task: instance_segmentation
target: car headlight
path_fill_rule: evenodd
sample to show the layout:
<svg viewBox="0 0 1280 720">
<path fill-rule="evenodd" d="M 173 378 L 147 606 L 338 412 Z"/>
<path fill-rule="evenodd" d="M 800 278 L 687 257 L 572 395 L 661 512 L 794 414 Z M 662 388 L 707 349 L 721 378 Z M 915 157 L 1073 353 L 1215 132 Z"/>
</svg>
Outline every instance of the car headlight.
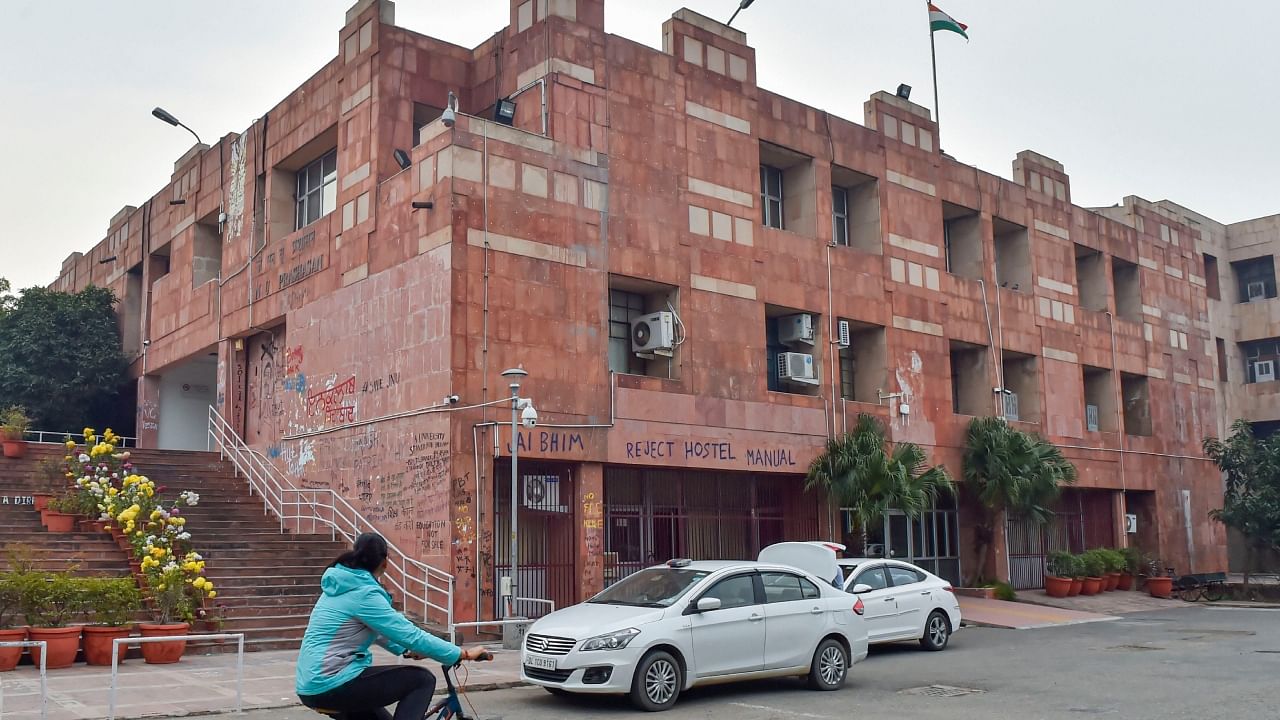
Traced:
<svg viewBox="0 0 1280 720">
<path fill-rule="evenodd" d="M 581 651 L 607 650 L 617 650 L 625 648 L 640 632 L 637 628 L 631 628 L 617 632 L 593 637 L 584 641 Z"/>
</svg>

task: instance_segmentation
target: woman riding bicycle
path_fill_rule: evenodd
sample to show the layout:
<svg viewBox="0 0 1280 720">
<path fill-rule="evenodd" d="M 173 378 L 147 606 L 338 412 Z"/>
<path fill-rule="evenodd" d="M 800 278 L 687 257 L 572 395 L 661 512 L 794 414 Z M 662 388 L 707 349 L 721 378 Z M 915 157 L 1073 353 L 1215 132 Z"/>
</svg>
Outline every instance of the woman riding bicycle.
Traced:
<svg viewBox="0 0 1280 720">
<path fill-rule="evenodd" d="M 385 570 L 388 551 L 386 540 L 374 532 L 359 535 L 352 550 L 340 556 L 326 570 L 320 583 L 323 593 L 312 612 L 302 643 L 296 673 L 296 692 L 304 705 L 355 720 L 391 720 L 386 706 L 397 704 L 394 720 L 423 720 L 435 689 L 435 675 L 425 668 L 409 666 L 373 666 L 370 645 L 375 642 L 388 651 L 415 660 L 430 658 L 450 667 L 461 660 L 479 660 L 487 655 L 483 648 L 462 649 L 420 630 L 392 607 L 390 596 L 377 581 Z"/>
</svg>

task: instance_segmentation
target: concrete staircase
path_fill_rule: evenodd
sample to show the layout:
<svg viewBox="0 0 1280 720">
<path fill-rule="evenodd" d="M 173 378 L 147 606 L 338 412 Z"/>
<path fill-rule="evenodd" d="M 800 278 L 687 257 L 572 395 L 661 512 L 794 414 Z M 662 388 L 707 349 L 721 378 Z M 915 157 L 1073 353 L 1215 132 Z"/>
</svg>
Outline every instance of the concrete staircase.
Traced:
<svg viewBox="0 0 1280 720">
<path fill-rule="evenodd" d="M 321 535 L 281 533 L 278 519 L 266 513 L 261 499 L 248 495 L 248 485 L 218 453 L 130 450 L 136 469 L 166 488 L 166 498 L 190 489 L 200 495 L 199 505 L 184 510 L 194 549 L 206 559 L 206 575 L 218 591 L 216 603 L 225 606 L 224 632 L 245 632 L 247 649 L 257 650 L 298 648 L 311 609 L 320 592 L 319 580 L 326 565 L 349 546 L 341 540 L 335 542 L 327 532 Z M 43 554 L 52 566 L 77 551 L 83 553 L 103 551 L 105 563 L 114 556 L 118 575 L 128 574 L 127 559 L 106 534 L 79 536 L 82 540 L 54 541 Z M 9 491 L 9 478 L 33 477 L 37 461 L 47 457 L 62 458 L 63 448 L 50 445 L 30 445 L 26 459 L 0 461 L 0 496 Z M 0 518 L 25 515 L 39 528 L 38 515 L 30 507 L 7 509 L 0 503 Z"/>
</svg>

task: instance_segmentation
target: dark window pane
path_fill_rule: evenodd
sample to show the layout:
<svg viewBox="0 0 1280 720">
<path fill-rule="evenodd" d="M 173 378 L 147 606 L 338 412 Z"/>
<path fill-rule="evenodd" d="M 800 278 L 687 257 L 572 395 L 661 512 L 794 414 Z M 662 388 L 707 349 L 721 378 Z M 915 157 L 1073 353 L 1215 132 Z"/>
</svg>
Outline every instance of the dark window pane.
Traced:
<svg viewBox="0 0 1280 720">
<path fill-rule="evenodd" d="M 723 580 L 715 584 L 703 597 L 720 599 L 723 609 L 751 606 L 755 604 L 753 576 L 749 575 L 740 575 Z"/>
<path fill-rule="evenodd" d="M 803 600 L 804 596 L 800 583 L 800 577 L 787 573 L 760 573 L 765 592 L 766 602 L 771 603 L 790 602 Z"/>
<path fill-rule="evenodd" d="M 869 586 L 874 590 L 879 590 L 888 587 L 888 581 L 882 568 L 878 567 L 861 572 L 855 580 L 854 585 L 861 584 L 865 584 Z"/>
</svg>

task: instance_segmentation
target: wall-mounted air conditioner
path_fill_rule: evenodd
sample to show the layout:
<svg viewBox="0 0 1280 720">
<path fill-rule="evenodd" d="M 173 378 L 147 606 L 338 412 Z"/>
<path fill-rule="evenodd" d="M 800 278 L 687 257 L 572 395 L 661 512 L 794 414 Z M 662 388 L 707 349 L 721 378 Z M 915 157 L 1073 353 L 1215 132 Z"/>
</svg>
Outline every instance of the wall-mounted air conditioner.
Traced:
<svg viewBox="0 0 1280 720">
<path fill-rule="evenodd" d="M 819 384 L 813 356 L 809 354 L 786 352 L 777 354 L 778 372 L 779 379 L 785 382 L 815 386 Z"/>
<path fill-rule="evenodd" d="M 1089 431 L 1099 431 L 1099 409 L 1097 405 L 1088 404 L 1086 407 L 1086 426 Z"/>
<path fill-rule="evenodd" d="M 850 347 L 851 343 L 851 323 L 847 320 L 839 320 L 837 323 L 837 346 L 841 349 L 846 349 Z"/>
<path fill-rule="evenodd" d="M 1276 362 L 1273 360 L 1260 360 L 1253 363 L 1255 382 L 1270 382 L 1276 380 Z"/>
<path fill-rule="evenodd" d="M 528 508 L 552 512 L 564 512 L 568 509 L 561 504 L 560 493 L 560 477 L 556 475 L 525 475 L 523 486 L 523 505 Z"/>
<path fill-rule="evenodd" d="M 638 355 L 651 358 L 658 355 L 673 356 L 675 345 L 675 326 L 673 312 L 661 311 L 635 318 L 631 323 L 631 339 L 632 351 Z"/>
<path fill-rule="evenodd" d="M 1266 300 L 1266 286 L 1264 281 L 1254 281 L 1247 284 L 1247 298 L 1248 302 L 1258 302 Z"/>
<path fill-rule="evenodd" d="M 780 342 L 787 345 L 814 345 L 816 338 L 813 315 L 806 313 L 801 313 L 779 318 L 777 328 Z"/>
<path fill-rule="evenodd" d="M 1018 394 L 1009 392 L 1002 395 L 1003 399 L 1003 412 L 1006 420 L 1016 421 L 1020 420 L 1019 411 Z"/>
</svg>

